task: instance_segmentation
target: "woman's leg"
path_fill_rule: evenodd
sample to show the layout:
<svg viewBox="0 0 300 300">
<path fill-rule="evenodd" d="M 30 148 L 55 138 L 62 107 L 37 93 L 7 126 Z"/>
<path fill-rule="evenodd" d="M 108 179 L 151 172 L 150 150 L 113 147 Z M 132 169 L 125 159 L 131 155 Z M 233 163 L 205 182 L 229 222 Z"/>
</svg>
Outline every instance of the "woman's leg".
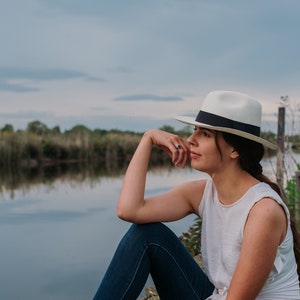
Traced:
<svg viewBox="0 0 300 300">
<path fill-rule="evenodd" d="M 186 299 L 190 300 L 197 299 L 206 299 L 212 292 L 214 288 L 206 276 L 175 234 L 167 227 L 160 223 L 152 223 L 154 224 L 132 225 L 127 234 L 123 237 L 99 288 L 95 296 L 94 300 L 130 300 L 137 299 L 144 286 L 150 272 L 161 299 Z"/>
</svg>

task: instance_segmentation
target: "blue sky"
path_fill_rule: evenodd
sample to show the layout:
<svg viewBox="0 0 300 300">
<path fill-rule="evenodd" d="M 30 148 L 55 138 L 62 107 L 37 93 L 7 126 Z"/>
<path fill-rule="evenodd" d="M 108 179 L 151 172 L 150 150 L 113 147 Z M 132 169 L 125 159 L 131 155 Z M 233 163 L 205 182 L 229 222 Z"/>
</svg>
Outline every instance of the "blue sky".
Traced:
<svg viewBox="0 0 300 300">
<path fill-rule="evenodd" d="M 182 0 L 28 0 L 2 0 L 0 6 L 0 37 L 1 41 L 0 70 L 0 127 L 10 123 L 17 129 L 25 128 L 30 121 L 39 120 L 50 127 L 58 125 L 64 130 L 80 124 L 93 128 L 131 130 L 143 131 L 149 128 L 158 128 L 164 124 L 179 127 L 183 126 L 172 119 L 177 115 L 197 113 L 206 94 L 212 90 L 234 90 L 247 93 L 261 101 L 264 114 L 263 130 L 273 130 L 281 95 L 288 95 L 292 105 L 300 102 L 300 0 L 254 0 L 250 1 Z"/>
</svg>

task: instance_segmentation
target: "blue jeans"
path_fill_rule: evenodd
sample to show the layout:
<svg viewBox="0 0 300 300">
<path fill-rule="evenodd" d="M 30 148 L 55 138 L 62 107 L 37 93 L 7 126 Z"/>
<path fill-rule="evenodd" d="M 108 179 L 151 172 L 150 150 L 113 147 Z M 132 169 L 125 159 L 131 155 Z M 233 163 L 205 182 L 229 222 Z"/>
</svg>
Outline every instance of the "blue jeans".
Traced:
<svg viewBox="0 0 300 300">
<path fill-rule="evenodd" d="M 178 299 L 183 300 L 205 299 L 212 294 L 214 287 L 207 277 L 175 234 L 166 226 L 160 223 L 151 223 L 153 224 L 132 225 L 120 243 L 96 294 L 93 300 L 132 300 L 137 299 L 143 289 L 149 274 L 151 275 L 161 300 L 174 300 Z"/>
</svg>

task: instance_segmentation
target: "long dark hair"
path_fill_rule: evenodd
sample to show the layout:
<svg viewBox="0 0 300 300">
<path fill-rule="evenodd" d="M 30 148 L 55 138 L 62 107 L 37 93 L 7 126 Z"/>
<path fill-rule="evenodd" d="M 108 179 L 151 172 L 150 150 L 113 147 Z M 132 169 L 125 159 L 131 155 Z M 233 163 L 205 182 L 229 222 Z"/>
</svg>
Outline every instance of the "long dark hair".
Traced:
<svg viewBox="0 0 300 300">
<path fill-rule="evenodd" d="M 275 190 L 283 199 L 283 195 L 281 190 L 277 183 L 271 181 L 268 177 L 263 174 L 263 169 L 260 163 L 264 155 L 264 146 L 261 144 L 229 133 L 221 132 L 224 139 L 229 145 L 233 146 L 235 150 L 239 153 L 239 160 L 241 168 L 260 181 L 269 184 L 272 189 Z M 294 251 L 297 264 L 297 268 L 298 276 L 300 276 L 300 234 L 297 229 L 296 224 L 293 218 L 291 216 L 291 222 L 290 222 L 292 233 L 293 233 Z M 216 133 L 216 143 L 218 148 L 218 135 L 221 133 Z"/>
</svg>

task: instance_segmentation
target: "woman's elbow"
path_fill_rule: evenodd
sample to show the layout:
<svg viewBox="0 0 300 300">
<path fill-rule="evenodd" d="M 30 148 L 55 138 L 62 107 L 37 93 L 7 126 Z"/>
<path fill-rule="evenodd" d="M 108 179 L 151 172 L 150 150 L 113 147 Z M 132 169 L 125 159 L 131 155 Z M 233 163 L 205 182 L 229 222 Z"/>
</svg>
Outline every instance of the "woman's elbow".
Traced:
<svg viewBox="0 0 300 300">
<path fill-rule="evenodd" d="M 132 213 L 130 211 L 123 208 L 119 206 L 117 208 L 117 214 L 118 218 L 119 218 L 125 221 L 130 222 L 134 222 L 134 218 Z"/>
<path fill-rule="evenodd" d="M 138 214 L 137 210 L 128 208 L 124 208 L 118 206 L 117 209 L 117 216 L 122 220 L 133 223 L 138 224 L 143 224 L 148 222 L 142 217 L 141 218 L 141 214 Z"/>
</svg>

